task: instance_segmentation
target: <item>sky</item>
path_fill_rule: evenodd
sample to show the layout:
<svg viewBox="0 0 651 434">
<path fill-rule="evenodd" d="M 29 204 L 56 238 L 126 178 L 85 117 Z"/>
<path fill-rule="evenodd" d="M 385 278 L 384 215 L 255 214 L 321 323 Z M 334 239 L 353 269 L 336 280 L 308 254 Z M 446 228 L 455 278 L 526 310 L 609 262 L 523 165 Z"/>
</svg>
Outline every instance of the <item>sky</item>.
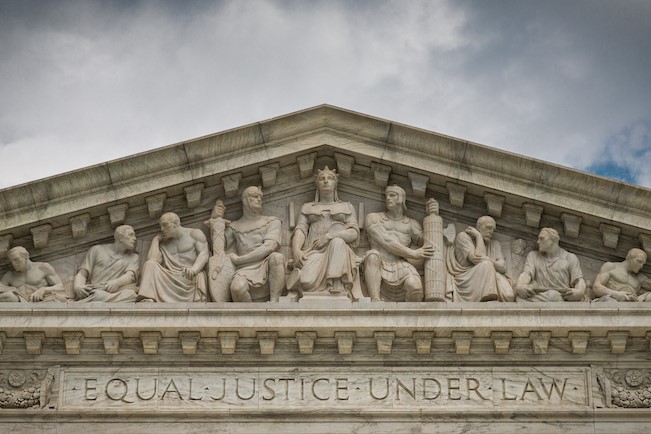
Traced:
<svg viewBox="0 0 651 434">
<path fill-rule="evenodd" d="M 263 1 L 96 1 L 0 0 L 0 189 L 319 105 L 325 103 L 651 188 L 651 0 L 535 0 Z"/>
</svg>

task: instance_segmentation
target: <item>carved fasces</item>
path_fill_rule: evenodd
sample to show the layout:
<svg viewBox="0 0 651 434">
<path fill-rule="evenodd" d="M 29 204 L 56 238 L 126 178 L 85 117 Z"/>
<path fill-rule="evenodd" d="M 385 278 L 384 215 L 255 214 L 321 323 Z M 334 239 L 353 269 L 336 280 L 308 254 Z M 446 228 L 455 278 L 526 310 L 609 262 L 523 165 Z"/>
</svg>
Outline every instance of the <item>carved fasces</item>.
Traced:
<svg viewBox="0 0 651 434">
<path fill-rule="evenodd" d="M 208 224 L 210 228 L 213 252 L 208 264 L 209 283 L 210 293 L 213 301 L 222 302 L 233 301 L 238 302 L 269 301 L 278 302 L 285 285 L 285 259 L 278 251 L 281 244 L 281 221 L 277 217 L 261 216 L 263 193 L 261 187 L 247 187 L 242 194 L 243 217 L 232 222 L 223 219 L 225 208 L 221 201 L 217 201 Z"/>
</svg>

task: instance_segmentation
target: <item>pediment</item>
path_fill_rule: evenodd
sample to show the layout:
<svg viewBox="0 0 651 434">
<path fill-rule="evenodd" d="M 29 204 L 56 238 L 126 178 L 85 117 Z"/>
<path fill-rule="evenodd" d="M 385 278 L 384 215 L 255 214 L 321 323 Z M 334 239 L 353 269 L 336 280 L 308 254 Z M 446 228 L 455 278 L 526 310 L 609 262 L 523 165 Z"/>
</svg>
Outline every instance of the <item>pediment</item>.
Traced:
<svg viewBox="0 0 651 434">
<path fill-rule="evenodd" d="M 462 227 L 474 223 L 479 216 L 489 214 L 496 218 L 499 234 L 507 240 L 523 239 L 533 244 L 540 227 L 555 227 L 561 234 L 563 247 L 595 263 L 622 258 L 631 247 L 651 248 L 651 190 L 637 187 L 435 133 L 325 105 L 184 142 L 0 191 L 0 215 L 3 225 L 0 235 L 0 253 L 15 245 L 25 246 L 37 260 L 56 261 L 82 254 L 92 245 L 111 240 L 114 226 L 123 223 L 131 224 L 144 241 L 140 251 L 158 229 L 157 220 L 162 212 L 175 211 L 185 224 L 201 228 L 217 198 L 224 200 L 228 208 L 228 217 L 237 218 L 241 210 L 238 196 L 244 186 L 262 185 L 265 193 L 265 211 L 283 219 L 288 234 L 291 227 L 290 203 L 297 207 L 314 195 L 313 173 L 324 166 L 336 167 L 341 175 L 339 189 L 343 199 L 353 202 L 361 214 L 382 209 L 384 185 L 397 183 L 408 192 L 408 204 L 412 217 L 422 219 L 425 199 L 432 197 L 439 202 L 443 219 Z"/>
</svg>

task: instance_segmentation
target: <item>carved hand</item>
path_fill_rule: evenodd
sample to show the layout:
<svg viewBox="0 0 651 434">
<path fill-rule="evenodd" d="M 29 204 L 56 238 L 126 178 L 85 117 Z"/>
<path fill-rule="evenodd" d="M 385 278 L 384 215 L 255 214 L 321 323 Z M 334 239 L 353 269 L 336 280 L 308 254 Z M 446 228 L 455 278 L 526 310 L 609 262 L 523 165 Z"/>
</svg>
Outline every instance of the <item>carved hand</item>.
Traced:
<svg viewBox="0 0 651 434">
<path fill-rule="evenodd" d="M 182 272 L 183 276 L 189 280 L 194 280 L 196 276 L 197 272 L 193 267 L 185 267 Z"/>
<path fill-rule="evenodd" d="M 73 288 L 76 298 L 76 299 L 80 299 L 87 298 L 90 294 L 92 292 L 92 288 L 88 285 L 83 285 L 85 286 L 74 286 L 74 288 Z"/>
<path fill-rule="evenodd" d="M 222 201 L 218 200 L 215 205 L 213 209 L 211 214 L 211 218 L 223 218 L 226 208 Z"/>
<path fill-rule="evenodd" d="M 35 302 L 42 301 L 46 293 L 46 289 L 47 288 L 43 287 L 35 291 L 30 297 L 30 301 Z"/>
<path fill-rule="evenodd" d="M 521 298 L 523 298 L 527 299 L 532 297 L 536 294 L 535 293 L 533 289 L 533 286 L 529 284 L 525 285 L 522 285 L 516 288 L 517 295 Z"/>
<path fill-rule="evenodd" d="M 563 298 L 567 301 L 579 301 L 581 300 L 583 296 L 583 292 L 581 288 L 570 288 L 567 292 L 563 293 Z"/>
<path fill-rule="evenodd" d="M 424 246 L 418 249 L 414 250 L 414 259 L 424 259 L 433 257 L 435 250 L 431 245 L 424 245 Z"/>
<path fill-rule="evenodd" d="M 231 261 L 234 265 L 238 266 L 241 265 L 240 256 L 234 253 L 229 253 L 227 256 Z"/>
<path fill-rule="evenodd" d="M 465 229 L 465 231 L 466 233 L 474 238 L 481 237 L 481 233 L 475 228 L 473 227 L 469 227 Z"/>
<path fill-rule="evenodd" d="M 302 266 L 304 262 L 307 258 L 305 254 L 302 250 L 299 249 L 294 251 L 294 255 L 295 265 L 296 268 L 302 268 Z"/>
<path fill-rule="evenodd" d="M 322 236 L 314 241 L 313 245 L 315 249 L 320 249 L 324 247 L 330 242 L 331 238 L 328 234 Z"/>
<path fill-rule="evenodd" d="M 106 291 L 110 293 L 112 293 L 117 292 L 120 286 L 119 287 L 119 283 L 118 279 L 116 279 L 109 281 L 106 285 Z"/>
</svg>

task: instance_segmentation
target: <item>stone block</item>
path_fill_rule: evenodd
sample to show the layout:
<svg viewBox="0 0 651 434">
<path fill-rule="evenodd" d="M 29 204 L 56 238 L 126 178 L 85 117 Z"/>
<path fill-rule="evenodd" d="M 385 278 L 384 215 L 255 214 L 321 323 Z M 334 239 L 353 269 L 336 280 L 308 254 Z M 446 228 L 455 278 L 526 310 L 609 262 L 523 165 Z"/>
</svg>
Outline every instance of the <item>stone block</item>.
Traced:
<svg viewBox="0 0 651 434">
<path fill-rule="evenodd" d="M 110 222 L 112 227 L 116 227 L 124 224 L 126 218 L 126 214 L 129 207 L 127 203 L 124 203 L 112 206 L 106 208 L 109 215 Z"/>
<path fill-rule="evenodd" d="M 69 219 L 73 239 L 78 239 L 86 236 L 87 232 L 88 224 L 90 223 L 91 217 L 89 213 L 85 213 L 80 215 L 74 216 Z"/>
<path fill-rule="evenodd" d="M 463 208 L 465 200 L 465 195 L 467 190 L 466 186 L 450 182 L 446 182 L 446 187 L 448 191 L 449 199 L 450 204 L 455 207 L 459 208 Z"/>
<path fill-rule="evenodd" d="M 4 258 L 7 257 L 7 253 L 10 248 L 11 248 L 11 244 L 13 241 L 13 235 L 11 234 L 7 234 L 0 236 L 0 258 Z"/>
<path fill-rule="evenodd" d="M 202 182 L 197 184 L 191 185 L 184 188 L 185 195 L 187 206 L 189 209 L 195 208 L 201 204 L 202 196 L 204 185 Z"/>
<path fill-rule="evenodd" d="M 353 345 L 356 334 L 354 331 L 339 331 L 335 332 L 334 336 L 337 343 L 338 349 L 339 354 L 351 354 L 353 349 Z"/>
<path fill-rule="evenodd" d="M 231 198 L 237 196 L 239 189 L 239 185 L 242 178 L 242 174 L 243 173 L 239 172 L 234 174 L 222 177 L 222 181 L 225 195 L 227 198 Z"/>
<path fill-rule="evenodd" d="M 629 333 L 628 331 L 609 331 L 607 334 L 607 338 L 610 344 L 611 354 L 622 354 L 625 352 Z"/>
<path fill-rule="evenodd" d="M 140 334 L 144 354 L 148 354 L 152 355 L 158 353 L 159 345 L 162 336 L 161 332 L 155 331 L 141 331 Z"/>
<path fill-rule="evenodd" d="M 429 176 L 414 172 L 409 171 L 408 174 L 412 190 L 412 194 L 417 197 L 425 197 L 426 192 L 427 188 L 430 178 Z"/>
<path fill-rule="evenodd" d="M 24 331 L 23 334 L 25 340 L 26 348 L 28 354 L 36 355 L 40 355 L 42 353 L 42 349 L 43 343 L 45 339 L 45 333 L 42 331 Z"/>
<path fill-rule="evenodd" d="M 568 333 L 568 338 L 570 342 L 573 354 L 585 354 L 587 349 L 588 342 L 590 335 L 590 331 L 573 331 Z"/>
<path fill-rule="evenodd" d="M 544 208 L 542 206 L 529 203 L 523 203 L 522 209 L 525 215 L 525 221 L 526 225 L 531 227 L 538 228 L 540 224 L 541 219 Z"/>
<path fill-rule="evenodd" d="M 495 354 L 507 354 L 509 351 L 511 341 L 513 333 L 510 331 L 491 331 L 491 338 L 493 343 Z"/>
<path fill-rule="evenodd" d="M 411 335 L 414 340 L 417 354 L 429 354 L 431 351 L 432 341 L 435 335 L 435 332 L 420 331 L 416 331 Z"/>
<path fill-rule="evenodd" d="M 36 227 L 31 228 L 30 230 L 32 234 L 33 242 L 35 248 L 40 249 L 47 247 L 49 241 L 49 237 L 52 230 L 52 225 L 48 224 L 44 224 Z"/>
<path fill-rule="evenodd" d="M 178 333 L 182 353 L 188 355 L 192 355 L 197 354 L 198 350 L 198 344 L 201 336 L 200 332 L 196 331 L 183 331 Z"/>
<path fill-rule="evenodd" d="M 473 331 L 457 331 L 452 333 L 452 339 L 454 343 L 455 347 L 455 352 L 458 354 L 469 354 L 472 340 L 474 335 Z"/>
<path fill-rule="evenodd" d="M 278 174 L 280 170 L 280 164 L 278 163 L 268 165 L 259 167 L 259 173 L 261 177 L 263 187 L 268 188 L 276 185 L 277 179 Z"/>
<path fill-rule="evenodd" d="M 395 337 L 395 332 L 389 331 L 375 331 L 374 334 L 378 354 L 391 354 L 393 341 Z"/>
<path fill-rule="evenodd" d="M 221 349 L 221 354 L 234 354 L 236 350 L 237 342 L 239 338 L 239 333 L 236 331 L 224 331 L 218 333 L 219 341 Z"/>
<path fill-rule="evenodd" d="M 551 332 L 547 331 L 532 331 L 529 333 L 529 337 L 532 343 L 532 349 L 534 354 L 545 354 L 547 353 L 549 341 L 551 337 Z"/>
<path fill-rule="evenodd" d="M 385 187 L 388 185 L 389 176 L 392 170 L 391 166 L 380 164 L 381 163 L 371 162 L 371 170 L 373 174 L 373 178 L 376 186 Z"/>
<path fill-rule="evenodd" d="M 105 331 L 101 333 L 101 337 L 103 341 L 104 348 L 105 354 L 110 354 L 112 355 L 119 354 L 120 345 L 122 338 L 122 333 L 115 331 Z"/>
<path fill-rule="evenodd" d="M 618 244 L 619 235 L 621 231 L 621 228 L 613 225 L 602 223 L 599 227 L 600 231 L 602 235 L 602 241 L 604 246 L 610 248 L 616 248 Z"/>
<path fill-rule="evenodd" d="M 354 157 L 339 153 L 335 152 L 334 155 L 337 165 L 337 171 L 339 175 L 345 178 L 350 178 L 352 170 L 354 163 Z"/>
<path fill-rule="evenodd" d="M 62 335 L 65 345 L 66 353 L 72 355 L 76 355 L 80 354 L 82 345 L 84 338 L 84 331 L 63 331 Z"/>
<path fill-rule="evenodd" d="M 497 218 L 501 218 L 502 215 L 503 205 L 505 201 L 505 197 L 503 196 L 488 192 L 484 193 L 484 198 L 486 205 L 488 215 Z"/>
<path fill-rule="evenodd" d="M 295 334 L 300 354 L 312 354 L 314 350 L 314 346 L 317 335 L 315 331 L 297 331 Z"/>
<path fill-rule="evenodd" d="M 565 213 L 561 213 L 560 218 L 563 223 L 564 227 L 564 234 L 570 237 L 574 238 L 578 238 L 582 221 L 582 217 L 576 215 Z"/>
<path fill-rule="evenodd" d="M 272 331 L 265 331 L 261 332 L 257 332 L 256 335 L 259 344 L 260 350 L 260 354 L 266 355 L 270 355 L 274 353 L 275 348 L 275 344 L 278 338 L 278 332 Z"/>
<path fill-rule="evenodd" d="M 147 206 L 149 217 L 152 219 L 156 219 L 162 215 L 165 202 L 167 195 L 165 192 L 146 197 L 145 200 Z"/>
<path fill-rule="evenodd" d="M 314 174 L 314 166 L 317 153 L 313 152 L 308 154 L 297 157 L 296 160 L 298 166 L 300 178 L 306 178 Z"/>
</svg>

